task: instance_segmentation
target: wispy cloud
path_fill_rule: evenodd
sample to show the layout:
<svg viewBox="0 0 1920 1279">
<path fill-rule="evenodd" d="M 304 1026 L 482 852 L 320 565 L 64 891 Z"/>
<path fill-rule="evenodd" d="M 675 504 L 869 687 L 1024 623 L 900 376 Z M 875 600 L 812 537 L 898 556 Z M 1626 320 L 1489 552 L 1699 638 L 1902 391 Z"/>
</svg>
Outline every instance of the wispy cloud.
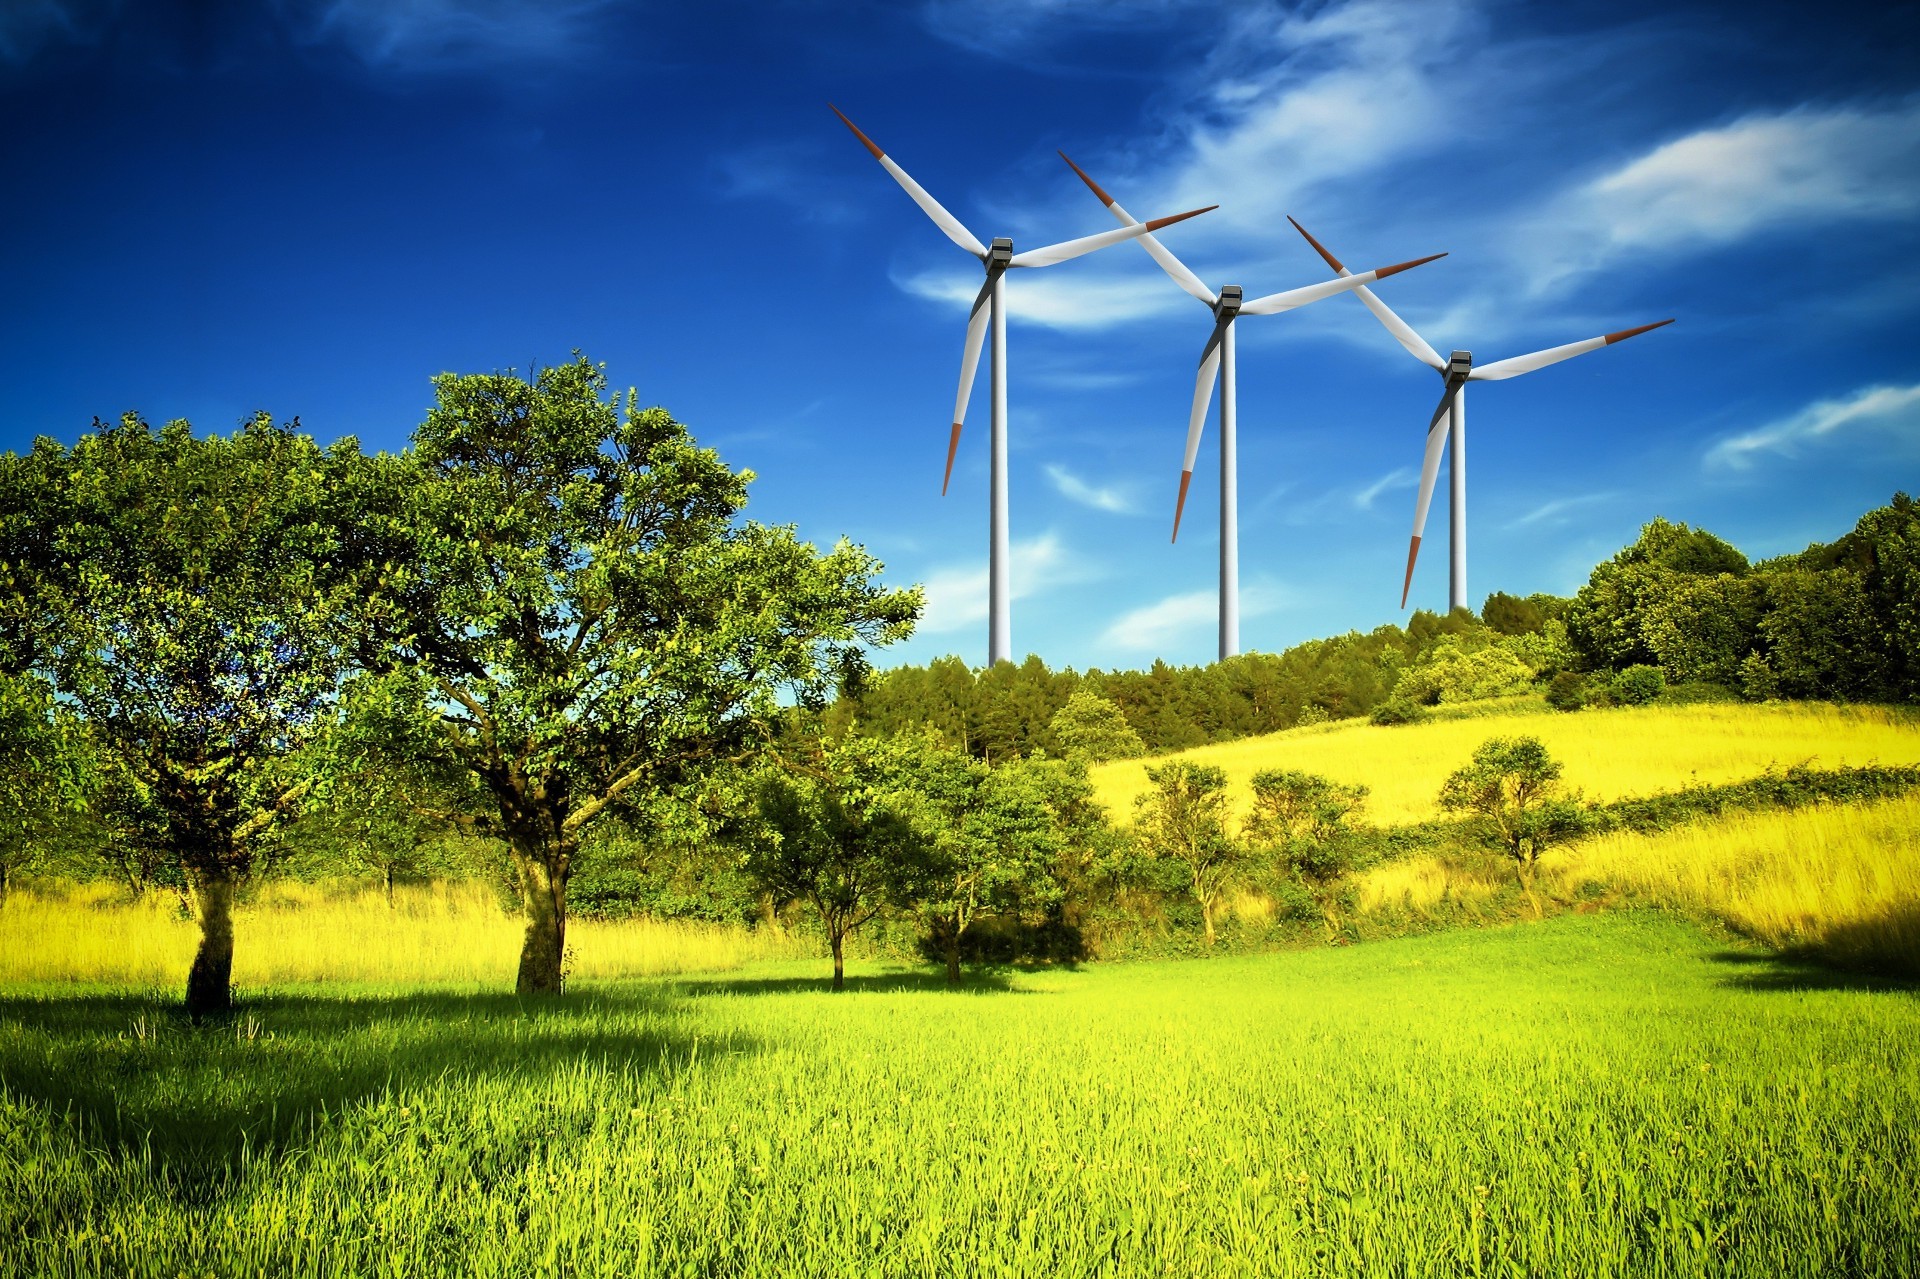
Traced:
<svg viewBox="0 0 1920 1279">
<path fill-rule="evenodd" d="M 1594 268 L 1623 253 L 1691 249 L 1739 241 L 1779 226 L 1912 216 L 1920 207 L 1920 97 L 1894 103 L 1858 104 L 1749 115 L 1731 123 L 1685 134 L 1571 190 L 1540 226 L 1551 227 L 1552 244 L 1537 263 L 1535 286 L 1546 286 L 1567 275 Z"/>
<path fill-rule="evenodd" d="M 1117 485 L 1099 486 L 1082 479 L 1060 464 L 1050 463 L 1045 466 L 1046 473 L 1056 490 L 1071 501 L 1093 509 L 1118 514 L 1138 514 L 1138 502 L 1129 488 Z"/>
<path fill-rule="evenodd" d="M 1844 398 L 1819 400 L 1784 418 L 1743 433 L 1724 438 L 1708 448 L 1704 460 L 1708 468 L 1748 469 L 1763 454 L 1794 456 L 1804 447 L 1844 431 L 1873 430 L 1892 433 L 1910 442 L 1920 442 L 1920 383 L 1902 386 L 1879 385 L 1860 388 Z"/>
<path fill-rule="evenodd" d="M 24 64 L 49 45 L 56 43 L 91 44 L 100 39 L 121 11 L 123 0 L 8 0 L 0 6 L 0 61 L 14 65 Z"/>
<path fill-rule="evenodd" d="M 1568 523 L 1570 514 L 1582 508 L 1611 501 L 1621 495 L 1608 491 L 1573 496 L 1550 500 L 1541 504 L 1505 525 L 1506 530 L 1514 530 L 1534 526 L 1554 527 Z"/>
<path fill-rule="evenodd" d="M 924 579 L 925 605 L 917 631 L 923 634 L 953 631 L 985 622 L 988 612 L 988 566 L 983 564 L 948 566 L 934 570 Z M 1012 544 L 1009 571 L 1011 598 L 1015 601 L 1053 587 L 1087 579 L 1098 570 L 1083 558 L 1071 553 L 1057 534 L 1049 532 L 1038 538 Z"/>
<path fill-rule="evenodd" d="M 1402 467 L 1395 469 L 1369 485 L 1355 492 L 1352 497 L 1352 505 L 1359 510 L 1371 510 L 1375 501 L 1386 492 L 1414 487 L 1418 481 L 1418 472 L 1412 468 Z"/>
<path fill-rule="evenodd" d="M 1101 642 L 1113 649 L 1160 652 L 1218 624 L 1218 593 L 1209 589 L 1171 595 L 1123 614 L 1102 633 Z M 1243 619 L 1265 615 L 1285 606 L 1289 598 L 1287 591 L 1271 582 L 1253 582 L 1241 587 L 1240 612 Z"/>
<path fill-rule="evenodd" d="M 514 62 L 567 60 L 590 48 L 597 20 L 613 7 L 613 0 L 276 0 L 279 11 L 298 39 L 315 44 L 341 42 L 368 66 L 383 70 L 451 70 Z"/>
<path fill-rule="evenodd" d="M 1028 323 L 1061 330 L 1093 332 L 1176 310 L 1185 297 L 1160 279 L 1142 274 L 1131 278 L 1070 278 L 1021 272 L 1017 281 L 1010 280 L 1005 290 L 1009 323 Z M 910 294 L 942 303 L 963 314 L 970 309 L 983 281 L 981 274 L 939 271 L 896 277 L 895 284 Z"/>
<path fill-rule="evenodd" d="M 792 209 L 803 222 L 841 226 L 858 220 L 861 211 L 843 183 L 825 182 L 820 177 L 827 148 L 819 138 L 804 141 L 760 144 L 723 155 L 714 162 L 721 194 L 729 198 L 771 200 Z"/>
</svg>

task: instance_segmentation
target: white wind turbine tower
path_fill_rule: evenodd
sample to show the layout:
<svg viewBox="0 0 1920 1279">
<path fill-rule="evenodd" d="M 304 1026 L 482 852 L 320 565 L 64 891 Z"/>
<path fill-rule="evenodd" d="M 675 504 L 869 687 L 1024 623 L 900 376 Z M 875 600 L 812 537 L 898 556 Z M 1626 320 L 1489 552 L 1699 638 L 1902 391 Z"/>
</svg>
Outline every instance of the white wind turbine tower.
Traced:
<svg viewBox="0 0 1920 1279">
<path fill-rule="evenodd" d="M 990 319 L 992 336 L 990 364 L 991 442 L 989 591 L 989 665 L 1012 659 L 1010 634 L 1006 452 L 1005 317 L 1002 282 L 1007 269 L 1054 265 L 1208 211 L 1216 205 L 1015 254 L 1010 238 L 997 238 L 985 246 L 834 106 L 829 106 L 922 210 L 957 245 L 979 259 L 985 268 L 986 281 L 973 303 L 969 317 L 942 492 L 946 491 L 984 336 Z"/>
<path fill-rule="evenodd" d="M 1221 424 L 1218 654 L 1222 660 L 1239 653 L 1239 609 L 1237 508 L 1237 366 L 1234 322 L 1240 315 L 1278 314 L 1443 257 L 1444 253 L 1245 301 L 1241 285 L 1224 285 L 1216 294 L 1151 235 L 1146 233 L 1137 240 L 1179 287 L 1212 310 L 1216 319 L 1201 358 L 1193 398 L 1172 534 L 1175 541 L 1216 379 L 1221 388 L 1220 413 Z M 1061 157 L 1121 223 L 1141 225 L 1062 151 Z"/>
<path fill-rule="evenodd" d="M 1467 599 L 1465 501 L 1465 384 L 1470 381 L 1502 381 L 1593 351 L 1673 322 L 1668 319 L 1475 367 L 1469 351 L 1456 350 L 1444 361 L 1422 337 L 1363 286 L 1353 292 L 1410 354 L 1442 375 L 1444 383 L 1443 395 L 1429 423 L 1401 603 L 1405 606 L 1436 479 L 1441 451 L 1451 435 L 1449 463 L 1450 495 L 1450 575 L 1449 610 L 1471 607 Z M 1345 266 L 1292 218 L 1288 219 L 1339 276 L 1348 276 Z M 1450 417 L 1450 431 L 1440 430 L 1441 419 Z"/>
</svg>

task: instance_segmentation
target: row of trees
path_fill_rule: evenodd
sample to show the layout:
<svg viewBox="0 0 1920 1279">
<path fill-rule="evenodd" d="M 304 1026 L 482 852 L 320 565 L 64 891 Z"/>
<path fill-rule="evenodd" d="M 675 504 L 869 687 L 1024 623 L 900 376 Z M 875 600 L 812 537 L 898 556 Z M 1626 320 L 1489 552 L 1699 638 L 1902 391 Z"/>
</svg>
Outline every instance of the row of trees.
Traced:
<svg viewBox="0 0 1920 1279">
<path fill-rule="evenodd" d="M 884 735 L 925 726 L 947 744 L 987 760 L 1070 749 L 1055 720 L 1077 694 L 1094 694 L 1117 706 L 1144 753 L 1159 754 L 1329 719 L 1375 714 L 1384 723 L 1409 718 L 1406 708 L 1511 695 L 1545 689 L 1558 675 L 1568 708 L 1599 696 L 1629 702 L 1655 695 L 1667 684 L 1705 685 L 1748 698 L 1815 698 L 1892 702 L 1920 699 L 1920 506 L 1902 492 L 1837 541 L 1756 565 L 1712 533 L 1656 518 L 1634 542 L 1597 568 L 1575 597 L 1490 595 L 1478 616 L 1461 609 L 1446 617 L 1418 610 L 1406 624 L 1308 642 L 1276 654 L 1250 653 L 1207 666 L 1175 667 L 1159 661 L 1146 671 L 1052 670 L 1038 657 L 976 671 L 956 657 L 892 669 L 833 704 L 827 722 L 835 730 Z"/>
<path fill-rule="evenodd" d="M 186 997 L 196 1014 L 230 1004 L 232 896 L 299 814 L 402 762 L 418 785 L 409 809 L 508 847 L 528 919 L 517 984 L 524 993 L 559 992 L 570 877 L 586 832 L 615 813 L 634 816 L 715 766 L 747 759 L 781 719 L 780 695 L 814 706 L 864 674 L 863 648 L 907 635 L 918 610 L 918 594 L 881 588 L 874 559 L 846 542 L 823 554 L 791 532 L 740 519 L 750 473 L 732 471 L 665 412 L 608 396 L 603 370 L 580 358 L 527 379 L 508 374 L 436 378 L 436 404 L 403 453 L 368 456 L 349 438 L 329 448 L 263 414 L 230 436 L 196 437 L 186 423 L 100 422 L 71 449 L 42 438 L 27 455 L 0 457 L 0 670 L 11 683 L 8 753 L 42 759 L 57 744 L 62 765 L 35 769 L 34 792 L 5 797 L 14 815 L 78 806 L 182 875 L 202 926 Z"/>
</svg>

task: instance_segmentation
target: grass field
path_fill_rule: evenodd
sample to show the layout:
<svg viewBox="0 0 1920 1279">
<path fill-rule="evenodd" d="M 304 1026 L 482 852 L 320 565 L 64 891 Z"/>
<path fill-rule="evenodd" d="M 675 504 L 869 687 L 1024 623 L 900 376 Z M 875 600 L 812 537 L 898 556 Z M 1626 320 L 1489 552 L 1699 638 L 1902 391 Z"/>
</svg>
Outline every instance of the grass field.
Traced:
<svg viewBox="0 0 1920 1279">
<path fill-rule="evenodd" d="M 1920 720 L 1882 708 L 1804 703 L 1776 703 L 1594 709 L 1571 714 L 1519 713 L 1450 719 L 1410 726 L 1380 727 L 1354 720 L 1315 726 L 1181 752 L 1182 757 L 1224 768 L 1236 802 L 1243 809 L 1251 803 L 1250 777 L 1263 768 L 1299 769 L 1371 787 L 1366 816 L 1382 825 L 1419 821 L 1437 816 L 1435 800 L 1445 776 L 1468 760 L 1476 746 L 1491 736 L 1523 734 L 1539 737 L 1565 768 L 1566 783 L 1601 801 L 1753 777 L 1773 765 L 1786 766 L 1811 760 L 1820 766 L 1920 763 Z M 1131 821 L 1133 797 L 1144 789 L 1146 760 L 1102 764 L 1093 772 L 1097 796 L 1117 822 Z"/>
<path fill-rule="evenodd" d="M 402 887 L 391 910 L 377 890 L 342 892 L 298 883 L 269 883 L 236 909 L 235 985 L 242 990 L 309 982 L 379 983 L 497 990 L 513 984 L 525 924 L 488 885 L 473 883 Z M 0 912 L 0 986 L 51 982 L 174 990 L 182 986 L 198 939 L 198 924 L 183 915 L 176 900 L 161 893 L 131 905 L 111 885 L 89 885 L 52 898 L 20 894 Z M 616 978 L 724 970 L 744 963 L 813 953 L 811 944 L 763 930 L 690 923 L 575 919 L 567 926 L 572 978 Z"/>
<path fill-rule="evenodd" d="M 0 1273 L 71 1275 L 1543 1275 L 1904 1275 L 1920 1271 L 1920 1072 L 1913 1068 L 1920 1004 L 1912 988 L 1877 986 L 1763 957 L 1658 914 L 1624 913 L 1277 956 L 1009 975 L 949 994 L 923 974 L 856 969 L 848 995 L 823 994 L 817 965 L 765 965 L 719 978 L 593 984 L 558 1006 L 400 988 L 285 987 L 257 997 L 237 1021 L 195 1030 L 129 995 L 11 996 L 0 1009 Z"/>
</svg>

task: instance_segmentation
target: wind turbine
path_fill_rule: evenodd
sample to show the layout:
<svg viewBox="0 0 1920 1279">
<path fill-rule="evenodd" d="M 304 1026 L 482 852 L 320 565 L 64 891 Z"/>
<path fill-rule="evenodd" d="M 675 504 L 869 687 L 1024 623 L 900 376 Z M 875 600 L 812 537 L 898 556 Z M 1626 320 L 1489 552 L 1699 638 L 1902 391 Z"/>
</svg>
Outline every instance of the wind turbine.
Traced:
<svg viewBox="0 0 1920 1279">
<path fill-rule="evenodd" d="M 1238 539 L 1237 534 L 1237 367 L 1234 321 L 1240 316 L 1282 313 L 1443 257 L 1444 253 L 1245 301 L 1241 285 L 1225 285 L 1215 293 L 1149 233 L 1137 240 L 1179 287 L 1212 310 L 1216 319 L 1201 358 L 1190 411 L 1190 420 L 1171 540 L 1175 542 L 1216 377 L 1220 385 L 1221 440 L 1218 653 L 1222 660 L 1239 653 Z M 1121 223 L 1138 226 L 1136 220 L 1062 151 L 1061 157 Z"/>
<path fill-rule="evenodd" d="M 991 415 L 989 618 L 989 665 L 1011 659 L 1008 571 L 1008 528 L 1006 458 L 1005 313 L 1002 282 L 1007 269 L 1051 266 L 1217 208 L 1212 206 L 1015 254 L 1011 239 L 1000 237 L 985 246 L 831 103 L 830 108 L 949 239 L 982 262 L 987 277 L 970 311 L 942 490 L 946 492 L 984 337 L 991 321 L 990 391 Z"/>
<path fill-rule="evenodd" d="M 1410 354 L 1442 375 L 1444 383 L 1443 395 L 1429 423 L 1403 589 L 1402 608 L 1406 603 L 1435 483 L 1441 450 L 1451 435 L 1450 471 L 1450 609 L 1469 608 L 1466 579 L 1465 470 L 1465 384 L 1470 381 L 1496 381 L 1511 378 L 1605 347 L 1674 322 L 1668 319 L 1475 367 L 1469 351 L 1456 350 L 1444 361 L 1422 337 L 1363 286 L 1353 292 Z M 1289 221 L 1337 274 L 1347 276 L 1346 267 L 1291 217 Z M 1450 432 L 1438 429 L 1444 417 L 1450 417 Z"/>
</svg>

